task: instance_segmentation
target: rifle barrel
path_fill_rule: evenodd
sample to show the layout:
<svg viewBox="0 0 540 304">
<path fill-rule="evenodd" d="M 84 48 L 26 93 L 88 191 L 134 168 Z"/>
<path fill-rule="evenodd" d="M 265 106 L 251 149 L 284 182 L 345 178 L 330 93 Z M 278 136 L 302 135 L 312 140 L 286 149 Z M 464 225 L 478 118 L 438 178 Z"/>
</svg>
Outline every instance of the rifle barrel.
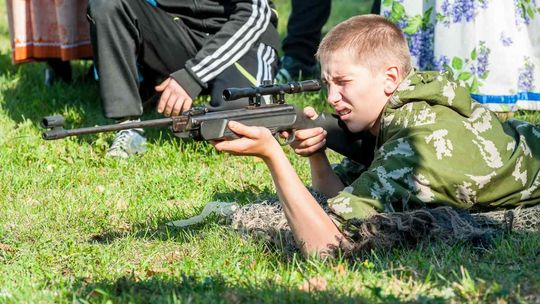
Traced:
<svg viewBox="0 0 540 304">
<path fill-rule="evenodd" d="M 88 127 L 76 129 L 71 129 L 55 128 L 42 134 L 43 139 L 47 140 L 51 140 L 58 139 L 70 136 L 76 136 L 80 135 L 100 133 L 105 132 L 117 131 L 129 129 L 140 128 L 163 126 L 170 125 L 172 124 L 173 118 L 162 118 L 158 119 L 143 121 L 137 121 L 117 124 L 92 127 Z"/>
</svg>

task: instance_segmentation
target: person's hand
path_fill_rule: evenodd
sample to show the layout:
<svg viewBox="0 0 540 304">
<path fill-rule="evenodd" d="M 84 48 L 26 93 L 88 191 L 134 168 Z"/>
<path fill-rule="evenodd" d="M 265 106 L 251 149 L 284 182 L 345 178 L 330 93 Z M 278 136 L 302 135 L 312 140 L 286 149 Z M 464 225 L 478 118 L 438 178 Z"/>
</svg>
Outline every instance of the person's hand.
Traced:
<svg viewBox="0 0 540 304">
<path fill-rule="evenodd" d="M 319 151 L 325 148 L 326 142 L 326 136 L 327 132 L 322 128 L 318 127 L 314 128 L 299 130 L 295 131 L 294 136 L 295 137 L 294 141 L 290 143 L 290 145 L 296 153 L 302 156 L 306 157 L 310 156 Z M 312 120 L 316 119 L 318 115 L 315 110 L 311 107 L 306 107 L 304 110 L 304 115 Z M 289 137 L 288 132 L 282 132 L 281 136 L 285 137 Z"/>
<path fill-rule="evenodd" d="M 281 150 L 279 144 L 272 135 L 269 129 L 262 127 L 247 126 L 238 122 L 230 121 L 228 124 L 229 129 L 241 137 L 239 139 L 229 140 L 211 142 L 217 150 L 227 152 L 234 155 L 255 156 L 265 159 L 269 158 L 275 153 L 277 149 Z"/>
<path fill-rule="evenodd" d="M 161 96 L 158 104 L 157 111 L 164 114 L 166 116 L 177 116 L 183 112 L 189 110 L 192 104 L 192 99 L 177 81 L 170 77 L 154 88 L 157 92 L 161 92 Z"/>
</svg>

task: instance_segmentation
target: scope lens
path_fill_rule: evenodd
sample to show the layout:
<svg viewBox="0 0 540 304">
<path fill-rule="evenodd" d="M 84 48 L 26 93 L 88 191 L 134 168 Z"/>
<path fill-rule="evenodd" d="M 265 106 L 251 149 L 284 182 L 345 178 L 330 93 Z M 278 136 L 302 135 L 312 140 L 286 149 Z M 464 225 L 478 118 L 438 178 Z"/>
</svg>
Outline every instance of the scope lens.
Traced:
<svg viewBox="0 0 540 304">
<path fill-rule="evenodd" d="M 222 94 L 222 95 L 225 100 L 229 100 L 229 99 L 231 96 L 231 92 L 228 90 L 224 90 Z"/>
<path fill-rule="evenodd" d="M 59 127 L 63 126 L 63 125 L 65 121 L 64 117 L 60 115 L 56 115 L 52 116 L 48 116 L 43 118 L 41 122 L 42 127 L 46 128 Z"/>
</svg>

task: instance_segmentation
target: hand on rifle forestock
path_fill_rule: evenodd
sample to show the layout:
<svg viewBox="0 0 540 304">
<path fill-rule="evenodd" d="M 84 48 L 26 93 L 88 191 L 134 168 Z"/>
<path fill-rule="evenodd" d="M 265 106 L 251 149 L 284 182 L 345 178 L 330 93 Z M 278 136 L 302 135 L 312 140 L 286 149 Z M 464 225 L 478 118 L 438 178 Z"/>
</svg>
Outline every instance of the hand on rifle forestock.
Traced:
<svg viewBox="0 0 540 304">
<path fill-rule="evenodd" d="M 227 127 L 241 138 L 236 139 L 219 141 L 213 141 L 212 143 L 217 150 L 230 153 L 234 155 L 251 156 L 256 156 L 264 159 L 268 159 L 275 154 L 277 150 L 282 150 L 278 142 L 277 142 L 269 129 L 264 127 L 251 126 L 247 126 L 238 122 L 230 121 Z"/>
<path fill-rule="evenodd" d="M 294 131 L 294 140 L 290 144 L 290 145 L 298 155 L 308 157 L 319 151 L 323 151 L 326 146 L 326 138 L 327 132 L 321 127 L 312 128 L 299 130 Z M 313 120 L 317 119 L 318 115 L 315 110 L 311 107 L 306 107 L 303 111 L 304 115 L 309 119 Z M 287 138 L 290 136 L 289 132 L 285 131 L 280 133 L 282 137 Z"/>
</svg>

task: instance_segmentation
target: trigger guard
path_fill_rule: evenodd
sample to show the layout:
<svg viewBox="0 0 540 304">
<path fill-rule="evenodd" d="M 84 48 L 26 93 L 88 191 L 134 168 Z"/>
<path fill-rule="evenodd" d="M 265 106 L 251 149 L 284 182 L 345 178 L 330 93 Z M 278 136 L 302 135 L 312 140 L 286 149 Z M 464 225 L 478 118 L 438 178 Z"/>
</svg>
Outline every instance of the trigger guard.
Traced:
<svg viewBox="0 0 540 304">
<path fill-rule="evenodd" d="M 293 131 L 291 131 L 290 134 L 285 141 L 286 146 L 287 145 L 290 145 L 295 139 L 295 132 Z"/>
<path fill-rule="evenodd" d="M 289 136 L 285 139 L 278 134 L 280 133 L 275 133 L 274 136 L 275 138 L 281 146 L 285 146 L 288 145 L 295 140 L 294 132 L 291 132 Z"/>
</svg>

